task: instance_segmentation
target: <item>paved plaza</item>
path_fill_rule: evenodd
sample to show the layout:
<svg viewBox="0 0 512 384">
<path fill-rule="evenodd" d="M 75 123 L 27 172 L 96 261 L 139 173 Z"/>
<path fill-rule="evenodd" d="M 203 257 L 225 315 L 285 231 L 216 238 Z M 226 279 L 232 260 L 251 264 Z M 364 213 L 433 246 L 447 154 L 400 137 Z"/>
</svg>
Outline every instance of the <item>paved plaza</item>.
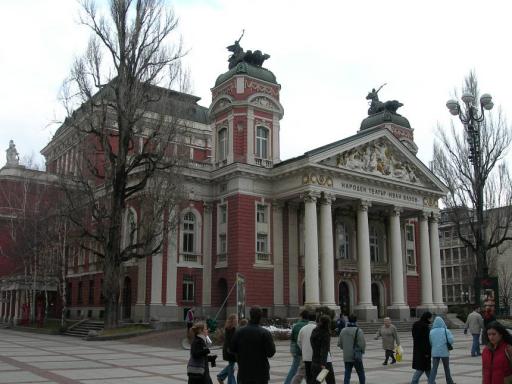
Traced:
<svg viewBox="0 0 512 384">
<path fill-rule="evenodd" d="M 165 348 L 134 343 L 129 341 L 86 341 L 66 336 L 34 334 L 0 329 L 0 383 L 102 383 L 115 384 L 119 383 L 156 384 L 183 383 L 187 380 L 186 367 L 189 351 L 175 348 Z M 405 360 L 395 365 L 382 366 L 383 354 L 380 341 L 373 340 L 373 335 L 366 335 L 368 345 L 364 360 L 368 384 L 408 384 L 411 378 L 412 340 L 409 334 L 399 334 L 405 351 Z M 481 384 L 481 372 L 480 359 L 468 356 L 471 342 L 470 337 L 463 335 L 462 330 L 454 330 L 455 344 L 450 358 L 453 378 L 459 384 Z M 283 383 L 291 361 L 288 351 L 289 341 L 278 341 L 276 355 L 271 361 L 271 383 Z M 343 368 L 341 351 L 336 347 L 333 337 L 332 348 L 337 383 L 343 383 Z M 225 364 L 220 360 L 218 366 L 210 371 L 215 384 L 215 375 Z M 445 383 L 441 364 L 437 384 Z M 357 376 L 354 371 L 351 383 L 357 383 Z M 427 383 L 423 376 L 421 383 Z M 221 350 L 216 351 L 221 356 Z"/>
</svg>

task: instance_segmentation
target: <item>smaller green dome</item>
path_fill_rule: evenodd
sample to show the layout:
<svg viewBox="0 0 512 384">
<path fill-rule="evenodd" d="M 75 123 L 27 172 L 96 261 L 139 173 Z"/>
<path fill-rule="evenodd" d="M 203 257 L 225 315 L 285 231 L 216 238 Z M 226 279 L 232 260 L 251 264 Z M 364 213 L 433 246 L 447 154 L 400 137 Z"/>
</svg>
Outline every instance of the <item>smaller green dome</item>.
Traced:
<svg viewBox="0 0 512 384">
<path fill-rule="evenodd" d="M 225 73 L 220 75 L 216 80 L 215 87 L 226 81 L 235 75 L 240 74 L 245 74 L 249 76 L 275 84 L 277 84 L 276 77 L 272 72 L 265 68 L 252 65 L 245 62 L 240 62 L 234 67 Z"/>
<path fill-rule="evenodd" d="M 391 113 L 388 111 L 382 111 L 375 114 L 370 115 L 364 119 L 361 123 L 360 130 L 363 130 L 371 128 L 384 123 L 393 123 L 402 127 L 411 128 L 410 124 L 407 118 L 406 118 L 401 115 L 395 113 Z"/>
</svg>

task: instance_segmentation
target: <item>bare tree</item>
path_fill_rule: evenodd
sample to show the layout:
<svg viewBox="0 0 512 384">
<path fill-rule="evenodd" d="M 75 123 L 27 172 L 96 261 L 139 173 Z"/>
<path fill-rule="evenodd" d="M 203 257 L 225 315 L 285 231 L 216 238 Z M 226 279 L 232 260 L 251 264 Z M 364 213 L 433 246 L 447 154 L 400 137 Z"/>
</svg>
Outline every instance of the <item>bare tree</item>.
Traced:
<svg viewBox="0 0 512 384">
<path fill-rule="evenodd" d="M 83 0 L 81 22 L 91 30 L 92 36 L 84 56 L 76 60 L 62 91 L 64 104 L 70 114 L 56 135 L 69 133 L 76 149 L 69 172 L 70 177 L 63 182 L 67 203 L 67 217 L 78 230 L 77 235 L 82 238 L 81 247 L 101 259 L 104 275 L 103 293 L 105 298 L 105 328 L 118 326 L 120 287 L 123 271 L 123 263 L 135 257 L 142 258 L 161 252 L 166 233 L 175 224 L 168 220 L 181 195 L 181 143 L 186 127 L 184 122 L 195 112 L 191 106 L 198 100 L 182 93 L 170 90 L 171 86 L 183 87 L 187 82 L 180 61 L 183 54 L 180 39 L 173 45 L 168 45 L 178 22 L 171 10 L 166 9 L 162 0 L 111 0 L 108 14 L 99 13 L 94 1 Z M 138 209 L 137 218 L 126 223 L 129 206 Z"/>
<path fill-rule="evenodd" d="M 495 113 L 490 113 L 478 127 L 480 135 L 480 167 L 476 171 L 469 161 L 471 154 L 466 127 L 452 124 L 449 130 L 439 126 L 437 130 L 437 139 L 434 145 L 433 171 L 448 188 L 449 192 L 443 202 L 449 213 L 451 222 L 453 222 L 459 238 L 477 257 L 477 273 L 481 276 L 485 276 L 489 267 L 489 262 L 492 251 L 512 239 L 510 231 L 512 223 L 512 182 L 508 168 L 504 158 L 509 148 L 512 138 L 510 129 L 500 109 Z M 474 72 L 470 72 L 464 82 L 461 93 L 470 92 L 478 101 L 479 97 L 478 81 Z M 476 218 L 478 203 L 483 205 L 484 214 L 482 218 Z M 483 196 L 478 193 L 478 185 L 483 185 Z M 479 222 L 483 222 L 484 230 L 480 231 Z M 479 249 L 484 251 L 479 255 Z"/>
</svg>

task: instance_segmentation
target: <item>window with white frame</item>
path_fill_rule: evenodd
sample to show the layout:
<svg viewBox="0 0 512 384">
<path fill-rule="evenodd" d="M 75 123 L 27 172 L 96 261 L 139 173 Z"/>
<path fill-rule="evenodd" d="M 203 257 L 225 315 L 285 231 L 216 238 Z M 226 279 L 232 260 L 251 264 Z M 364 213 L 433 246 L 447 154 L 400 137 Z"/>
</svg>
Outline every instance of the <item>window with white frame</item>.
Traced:
<svg viewBox="0 0 512 384">
<path fill-rule="evenodd" d="M 226 224 L 227 222 L 227 207 L 225 204 L 219 206 L 219 224 Z"/>
<path fill-rule="evenodd" d="M 337 242 L 338 249 L 336 256 L 339 259 L 349 259 L 349 234 L 348 229 L 346 224 L 342 222 L 338 222 L 336 226 Z"/>
<path fill-rule="evenodd" d="M 182 251 L 185 253 L 195 253 L 195 242 L 196 220 L 195 216 L 192 212 L 188 212 L 183 216 L 182 235 Z"/>
<path fill-rule="evenodd" d="M 263 204 L 257 204 L 256 211 L 256 215 L 257 223 L 267 223 L 267 206 Z"/>
<path fill-rule="evenodd" d="M 182 297 L 183 301 L 194 301 L 194 293 L 195 295 L 194 288 L 194 281 L 192 276 L 188 275 L 185 275 L 183 279 L 182 289 L 183 291 Z"/>
<path fill-rule="evenodd" d="M 375 226 L 370 226 L 369 233 L 370 256 L 370 258 L 372 263 L 377 263 L 381 261 L 380 259 L 379 246 L 379 239 L 378 232 Z"/>
<path fill-rule="evenodd" d="M 218 253 L 224 255 L 227 253 L 227 241 L 226 234 L 220 234 L 219 236 L 219 240 Z"/>
<path fill-rule="evenodd" d="M 268 149 L 269 131 L 267 128 L 260 126 L 259 125 L 256 129 L 256 156 L 260 158 L 266 159 L 268 156 Z"/>
<path fill-rule="evenodd" d="M 415 228 L 413 224 L 405 224 L 406 246 L 406 257 L 408 269 L 415 270 L 416 263 L 415 246 Z"/>
<path fill-rule="evenodd" d="M 257 234 L 256 243 L 256 262 L 259 263 L 270 263 L 270 256 L 268 252 L 268 235 L 264 233 L 259 233 Z"/>
<path fill-rule="evenodd" d="M 218 160 L 224 160 L 227 158 L 228 148 L 228 133 L 227 128 L 223 128 L 218 131 Z"/>
</svg>

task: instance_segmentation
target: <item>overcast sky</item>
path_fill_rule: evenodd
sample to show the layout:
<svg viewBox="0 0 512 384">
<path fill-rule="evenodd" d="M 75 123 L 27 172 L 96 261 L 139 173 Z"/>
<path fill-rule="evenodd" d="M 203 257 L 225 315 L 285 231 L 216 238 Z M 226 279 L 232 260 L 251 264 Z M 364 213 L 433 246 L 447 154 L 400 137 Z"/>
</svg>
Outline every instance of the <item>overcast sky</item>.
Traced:
<svg viewBox="0 0 512 384">
<path fill-rule="evenodd" d="M 471 69 L 477 70 L 481 91 L 493 94 L 495 105 L 501 105 L 507 116 L 512 117 L 512 98 L 506 94 L 512 87 L 510 41 L 512 27 L 510 22 L 512 3 L 508 1 L 385 1 L 213 0 L 179 0 L 171 3 L 180 19 L 180 32 L 189 53 L 185 60 L 192 77 L 192 93 L 202 98 L 200 104 L 207 107 L 211 101 L 210 90 L 218 75 L 226 71 L 229 52 L 225 49 L 246 30 L 240 45 L 246 50 L 260 50 L 272 56 L 263 65 L 274 73 L 281 86 L 281 102 L 285 111 L 281 126 L 281 158 L 285 159 L 356 133 L 369 108 L 365 97 L 371 89 L 387 83 L 379 94 L 381 100 L 396 99 L 405 105 L 397 111 L 410 120 L 419 150 L 418 157 L 426 163 L 431 160 L 434 131 L 438 123 L 448 127 L 451 118 L 445 106 L 446 101 Z M 0 148 L 7 149 L 10 138 L 14 140 L 21 156 L 39 155 L 57 127 L 50 123 L 63 117 L 57 98 L 59 89 L 75 56 L 82 53 L 88 40 L 88 31 L 77 24 L 78 6 L 74 0 L 0 0 Z M 5 155 L 0 155 L 0 166 L 5 165 Z"/>
</svg>

